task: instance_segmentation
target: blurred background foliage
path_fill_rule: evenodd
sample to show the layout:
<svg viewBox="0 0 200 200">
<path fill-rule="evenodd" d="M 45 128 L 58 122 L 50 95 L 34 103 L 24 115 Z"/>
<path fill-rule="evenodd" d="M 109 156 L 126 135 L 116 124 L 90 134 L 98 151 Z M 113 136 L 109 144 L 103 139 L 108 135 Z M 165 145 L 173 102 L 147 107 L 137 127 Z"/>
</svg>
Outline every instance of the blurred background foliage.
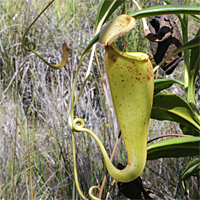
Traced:
<svg viewBox="0 0 200 200">
<path fill-rule="evenodd" d="M 0 198 L 9 199 L 63 199 L 80 199 L 75 189 L 73 175 L 71 140 L 71 132 L 67 122 L 70 106 L 70 96 L 73 79 L 78 64 L 85 47 L 93 37 L 96 15 L 100 1 L 92 0 L 56 0 L 40 18 L 28 33 L 26 42 L 33 41 L 37 44 L 36 51 L 52 63 L 59 63 L 62 57 L 61 47 L 64 40 L 71 50 L 67 65 L 60 70 L 56 71 L 51 69 L 37 57 L 33 54 L 23 50 L 21 44 L 22 37 L 26 29 L 50 0 L 0 0 L 0 112 Z M 93 131 L 103 142 L 108 154 L 111 155 L 119 130 L 113 108 L 104 67 L 104 47 L 98 43 L 92 71 L 83 93 L 76 107 L 75 115 L 84 119 L 87 128 Z M 142 175 L 143 180 L 150 182 L 152 188 L 167 195 L 169 199 L 184 199 L 185 197 L 180 178 L 182 173 L 191 158 L 168 158 L 148 161 Z M 86 134 L 76 134 L 77 160 L 79 179 L 82 189 L 87 197 L 89 188 L 93 185 L 100 185 L 106 170 L 102 155 L 94 140 Z M 142 22 L 138 19 L 136 27 L 132 32 L 122 37 L 119 44 L 121 49 L 132 51 L 141 51 L 147 53 L 153 61 L 150 45 L 142 30 Z M 175 122 L 151 120 L 149 128 L 148 140 L 161 135 L 182 132 Z M 190 177 L 189 182 L 190 199 L 199 199 L 200 195 L 198 177 Z M 126 153 L 121 139 L 112 162 L 116 165 L 120 162 L 126 165 Z M 157 77 L 174 78 L 183 82 L 183 63 L 180 63 L 172 75 L 165 75 L 161 69 L 157 73 Z M 76 96 L 80 89 L 85 76 L 90 56 L 89 52 L 81 68 L 77 85 Z M 131 12 L 137 10 L 131 1 L 127 1 L 116 11 L 114 15 Z M 184 87 L 175 83 L 172 87 L 162 92 L 177 94 L 184 98 Z M 190 16 L 189 31 L 191 39 L 199 28 L 199 24 Z M 159 0 L 144 0 L 138 1 L 143 8 L 163 3 Z M 196 94 L 198 109 L 200 105 L 200 73 L 196 82 Z M 110 199 L 115 199 L 119 191 L 115 184 L 110 195 Z M 111 178 L 108 176 L 104 191 L 107 191 L 111 183 Z M 183 0 L 173 0 L 172 3 L 183 4 Z M 192 0 L 190 4 L 197 5 L 200 1 Z M 180 27 L 177 16 L 172 17 Z M 131 45 L 126 46 L 125 39 L 129 40 Z M 120 199 L 127 199 L 121 195 Z"/>
</svg>

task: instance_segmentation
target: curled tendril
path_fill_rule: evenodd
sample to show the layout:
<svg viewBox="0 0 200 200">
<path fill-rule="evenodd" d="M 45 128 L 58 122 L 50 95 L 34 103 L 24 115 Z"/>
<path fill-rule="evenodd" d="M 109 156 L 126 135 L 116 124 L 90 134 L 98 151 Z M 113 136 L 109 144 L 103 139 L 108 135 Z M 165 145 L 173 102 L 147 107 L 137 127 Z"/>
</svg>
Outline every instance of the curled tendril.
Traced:
<svg viewBox="0 0 200 200">
<path fill-rule="evenodd" d="M 28 47 L 28 51 L 31 51 L 36 49 L 36 44 L 33 42 L 28 42 L 27 47 Z M 32 49 L 31 47 L 32 45 Z"/>
<path fill-rule="evenodd" d="M 64 41 L 62 48 L 63 54 L 63 56 L 61 62 L 55 65 L 50 63 L 47 61 L 40 55 L 35 51 L 36 47 L 36 44 L 33 42 L 28 42 L 26 47 L 25 43 L 25 39 L 27 34 L 30 29 L 35 23 L 39 18 L 45 11 L 55 0 L 52 0 L 41 12 L 36 18 L 30 25 L 24 34 L 22 40 L 22 46 L 25 50 L 30 52 L 30 51 L 34 53 L 36 55 L 42 60 L 49 66 L 54 69 L 60 69 L 65 66 L 66 62 L 67 62 L 70 51 L 70 50 L 65 43 Z"/>
<path fill-rule="evenodd" d="M 89 196 L 94 200 L 101 200 L 99 198 L 93 195 L 93 190 L 96 189 L 97 189 L 99 193 L 100 189 L 98 186 L 92 186 L 89 190 Z"/>
<path fill-rule="evenodd" d="M 74 121 L 74 127 L 73 125 L 74 130 L 80 132 L 78 131 L 82 131 L 82 129 L 80 129 L 85 127 L 85 123 L 83 119 L 79 118 L 76 118 Z"/>
</svg>

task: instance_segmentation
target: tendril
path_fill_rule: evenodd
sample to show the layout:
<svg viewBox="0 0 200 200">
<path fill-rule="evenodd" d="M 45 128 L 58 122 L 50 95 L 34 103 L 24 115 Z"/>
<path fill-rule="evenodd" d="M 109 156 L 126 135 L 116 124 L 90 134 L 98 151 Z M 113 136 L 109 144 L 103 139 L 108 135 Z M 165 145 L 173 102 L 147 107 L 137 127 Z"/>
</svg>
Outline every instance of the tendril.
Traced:
<svg viewBox="0 0 200 200">
<path fill-rule="evenodd" d="M 25 39 L 28 32 L 35 23 L 45 11 L 55 0 L 52 0 L 41 12 L 30 25 L 24 34 L 22 40 L 22 46 L 25 50 L 30 52 L 30 51 L 34 53 L 36 55 L 42 60 L 50 67 L 54 69 L 60 69 L 65 66 L 66 62 L 67 62 L 70 51 L 70 50 L 65 43 L 65 41 L 62 47 L 63 55 L 61 62 L 55 65 L 50 63 L 47 61 L 39 54 L 35 51 L 36 47 L 36 44 L 33 42 L 32 41 L 27 43 L 27 47 L 25 44 Z"/>
<path fill-rule="evenodd" d="M 80 118 L 76 118 L 74 121 L 74 127 L 73 125 L 74 130 L 79 132 L 83 130 L 80 128 L 82 128 L 86 127 L 85 126 L 84 120 Z"/>
<path fill-rule="evenodd" d="M 25 39 L 28 32 L 35 23 L 45 11 L 55 0 L 52 0 L 41 12 L 36 18 L 30 25 L 24 34 L 22 40 L 22 44 L 23 48 L 27 51 L 30 51 L 35 50 L 36 46 L 37 45 L 33 42 L 28 42 L 27 47 L 25 45 Z M 30 45 L 33 45 L 33 48 L 30 47 Z"/>
<path fill-rule="evenodd" d="M 35 50 L 36 48 L 36 44 L 33 42 L 28 42 L 27 46 L 29 51 Z M 31 47 L 32 45 L 32 49 Z"/>
<path fill-rule="evenodd" d="M 103 155 L 106 165 L 112 165 L 112 167 L 114 167 L 109 158 L 103 145 L 98 137 L 90 130 L 86 128 L 85 129 L 85 124 L 83 119 L 79 118 L 75 118 L 77 119 L 74 119 L 72 125 L 73 139 L 72 143 L 73 147 L 74 167 L 75 170 L 74 171 L 75 178 L 77 189 L 79 193 L 82 197 L 84 199 L 86 199 L 80 190 L 79 183 L 78 184 L 77 170 L 75 166 L 76 165 L 75 152 L 74 135 L 74 131 L 79 132 L 85 132 L 91 135 L 95 140 L 99 146 Z M 97 188 L 100 193 L 100 188 L 97 186 L 92 186 L 89 190 L 89 196 L 94 200 L 100 200 L 100 198 L 96 197 L 92 194 L 92 191 Z"/>
<path fill-rule="evenodd" d="M 93 190 L 96 189 L 97 189 L 99 193 L 100 189 L 98 186 L 92 186 L 89 190 L 89 196 L 94 200 L 101 200 L 99 198 L 93 195 Z"/>
</svg>

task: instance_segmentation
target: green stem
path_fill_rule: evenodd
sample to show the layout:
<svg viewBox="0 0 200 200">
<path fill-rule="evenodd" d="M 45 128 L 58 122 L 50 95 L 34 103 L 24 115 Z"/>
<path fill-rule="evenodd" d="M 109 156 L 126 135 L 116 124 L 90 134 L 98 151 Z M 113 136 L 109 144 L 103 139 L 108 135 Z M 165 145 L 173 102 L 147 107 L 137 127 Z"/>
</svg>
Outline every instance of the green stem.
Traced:
<svg viewBox="0 0 200 200">
<path fill-rule="evenodd" d="M 80 188 L 78 181 L 77 167 L 76 162 L 76 157 L 75 153 L 76 155 L 75 151 L 76 153 L 75 148 L 75 139 L 74 132 L 72 129 L 72 143 L 73 157 L 74 174 L 74 177 L 76 185 L 77 190 L 82 199 L 87 200 L 87 199 L 83 194 Z"/>
<path fill-rule="evenodd" d="M 189 77 L 189 50 L 187 49 L 188 50 L 184 50 L 184 80 L 185 94 L 188 101 L 188 93 Z M 184 27 L 181 23 L 182 27 L 182 31 L 183 43 L 184 44 L 188 42 L 188 14 L 184 14 L 183 20 L 184 22 Z M 186 0 L 185 3 L 187 6 L 190 1 L 191 0 Z"/>
</svg>

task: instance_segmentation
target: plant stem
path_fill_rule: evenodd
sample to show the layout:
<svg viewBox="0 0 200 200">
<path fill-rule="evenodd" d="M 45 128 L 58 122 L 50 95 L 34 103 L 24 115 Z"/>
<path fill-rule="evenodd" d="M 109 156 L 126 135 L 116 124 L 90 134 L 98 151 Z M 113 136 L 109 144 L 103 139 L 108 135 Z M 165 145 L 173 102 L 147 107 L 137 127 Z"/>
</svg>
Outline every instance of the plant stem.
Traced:
<svg viewBox="0 0 200 200">
<path fill-rule="evenodd" d="M 188 101 L 188 93 L 189 77 L 189 50 L 184 50 L 184 80 L 185 94 Z M 188 14 L 184 14 L 183 18 L 184 24 L 184 26 L 182 22 L 181 26 L 182 24 L 182 30 L 183 44 L 187 43 L 188 41 Z M 186 0 L 185 3 L 187 5 L 191 4 L 190 3 L 190 0 Z"/>
</svg>

